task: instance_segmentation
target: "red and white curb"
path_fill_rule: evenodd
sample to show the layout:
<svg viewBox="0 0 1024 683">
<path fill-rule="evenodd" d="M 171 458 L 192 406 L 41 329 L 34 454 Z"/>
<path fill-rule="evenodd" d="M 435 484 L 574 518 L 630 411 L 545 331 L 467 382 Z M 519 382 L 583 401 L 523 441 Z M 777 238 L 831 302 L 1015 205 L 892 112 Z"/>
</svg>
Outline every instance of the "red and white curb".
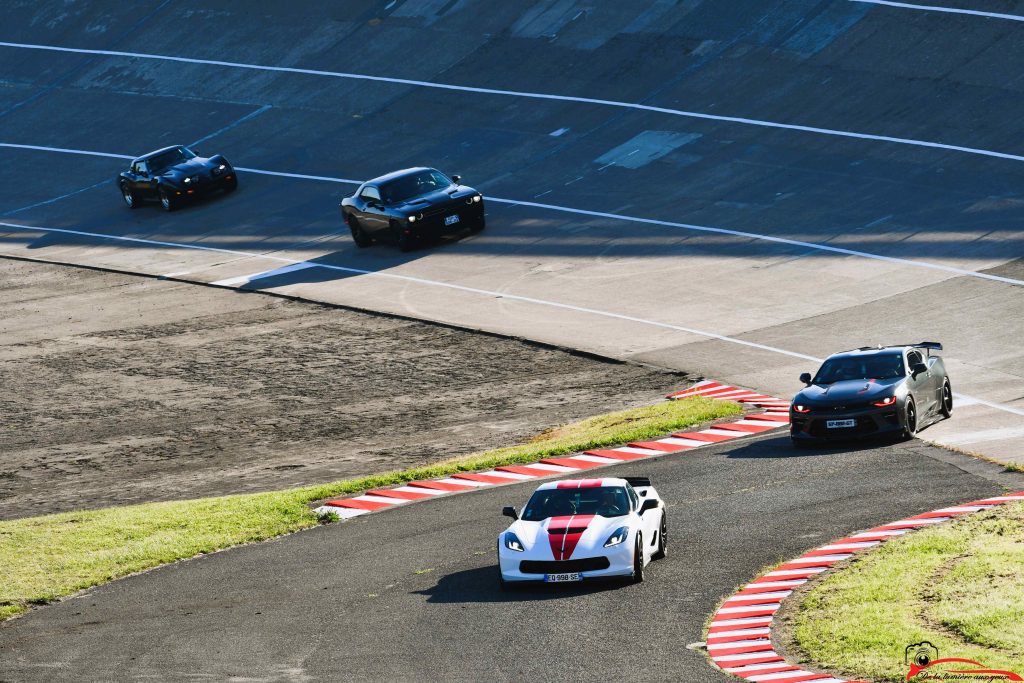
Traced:
<svg viewBox="0 0 1024 683">
<path fill-rule="evenodd" d="M 442 479 L 412 482 L 395 488 L 371 490 L 351 498 L 328 500 L 314 511 L 318 513 L 333 513 L 345 519 L 438 496 L 468 491 L 484 487 L 515 483 L 523 480 L 556 476 L 624 462 L 686 451 L 779 428 L 789 424 L 788 401 L 712 381 L 702 381 L 684 390 L 668 395 L 671 400 L 700 396 L 743 403 L 765 409 L 764 413 L 746 415 L 736 422 L 724 423 L 696 432 L 679 432 L 655 441 L 632 442 L 616 448 L 591 450 L 567 456 L 547 458 L 531 464 L 500 466 L 492 470 L 474 473 L 458 473 Z"/>
<path fill-rule="evenodd" d="M 1024 491 L 966 503 L 913 516 L 840 539 L 805 553 L 754 580 L 725 601 L 712 618 L 706 642 L 708 653 L 714 664 L 725 672 L 750 681 L 770 681 L 774 683 L 860 683 L 826 674 L 808 671 L 788 663 L 774 648 L 771 641 L 771 629 L 775 614 L 796 587 L 856 553 L 875 547 L 890 538 L 950 520 L 958 516 L 975 512 L 1013 501 L 1024 501 Z"/>
</svg>

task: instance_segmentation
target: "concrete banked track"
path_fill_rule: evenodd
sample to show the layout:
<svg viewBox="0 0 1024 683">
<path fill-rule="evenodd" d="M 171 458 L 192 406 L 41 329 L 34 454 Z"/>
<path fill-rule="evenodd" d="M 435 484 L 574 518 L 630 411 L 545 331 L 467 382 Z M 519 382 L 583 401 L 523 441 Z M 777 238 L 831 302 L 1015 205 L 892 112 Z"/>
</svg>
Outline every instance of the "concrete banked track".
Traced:
<svg viewBox="0 0 1024 683">
<path fill-rule="evenodd" d="M 960 401 L 954 419 L 925 431 L 925 437 L 1008 460 L 1024 456 L 1022 317 L 1024 182 L 1020 22 L 845 2 L 475 2 L 468 0 L 385 0 L 341 3 L 59 2 L 6 2 L 0 49 L 0 254 L 266 290 L 455 323 L 693 371 L 773 395 L 790 396 L 798 374 L 835 349 L 877 343 L 941 339 Z M 284 678 L 294 673 L 375 678 L 540 676 L 568 664 L 606 678 L 628 659 L 652 677 L 691 681 L 720 676 L 682 646 L 701 637 L 701 623 L 719 598 L 771 561 L 878 522 L 997 491 L 969 462 L 917 444 L 795 458 L 778 437 L 645 464 L 670 503 L 677 551 L 644 591 L 546 594 L 511 603 L 493 595 L 488 556 L 501 521 L 491 517 L 514 488 L 428 503 L 122 582 L 96 593 L 101 615 L 84 616 L 74 600 L 3 628 L 0 649 L 29 678 L 37 663 L 53 662 L 98 680 L 129 669 L 171 679 L 199 672 Z M 356 251 L 335 208 L 354 180 L 421 163 L 459 174 L 490 198 L 484 234 L 407 255 L 387 246 Z M 170 213 L 123 207 L 111 180 L 129 156 L 172 143 L 195 143 L 200 152 L 222 152 L 242 171 L 240 192 Z M 196 633 L 227 633 L 221 649 Z M 126 633 L 140 634 L 130 648 L 113 648 Z M 318 265 L 260 277 L 255 275 L 309 262 Z"/>
</svg>

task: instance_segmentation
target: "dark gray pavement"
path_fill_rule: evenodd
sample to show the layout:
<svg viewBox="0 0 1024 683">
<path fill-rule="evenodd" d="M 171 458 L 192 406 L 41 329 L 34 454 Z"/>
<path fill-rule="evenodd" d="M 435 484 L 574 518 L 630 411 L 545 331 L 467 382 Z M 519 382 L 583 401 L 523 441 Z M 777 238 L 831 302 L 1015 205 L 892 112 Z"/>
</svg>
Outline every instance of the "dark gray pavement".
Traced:
<svg viewBox="0 0 1024 683">
<path fill-rule="evenodd" d="M 702 625 L 719 600 L 770 564 L 854 531 L 938 507 L 998 493 L 1003 485 L 1022 488 L 1024 475 L 999 474 L 1001 468 L 917 443 L 793 452 L 785 436 L 771 436 L 602 470 L 602 475 L 649 474 L 669 506 L 671 545 L 669 558 L 653 564 L 643 585 L 613 584 L 554 590 L 525 589 L 504 595 L 495 584 L 494 543 L 507 520 L 499 515 L 502 504 L 522 505 L 536 483 L 525 483 L 418 503 L 301 533 L 264 544 L 229 550 L 122 580 L 0 626 L 0 681 L 225 680 L 251 681 L 362 680 L 612 680 L 627 674 L 633 680 L 690 681 L 728 680 L 686 645 L 703 639 Z"/>
</svg>

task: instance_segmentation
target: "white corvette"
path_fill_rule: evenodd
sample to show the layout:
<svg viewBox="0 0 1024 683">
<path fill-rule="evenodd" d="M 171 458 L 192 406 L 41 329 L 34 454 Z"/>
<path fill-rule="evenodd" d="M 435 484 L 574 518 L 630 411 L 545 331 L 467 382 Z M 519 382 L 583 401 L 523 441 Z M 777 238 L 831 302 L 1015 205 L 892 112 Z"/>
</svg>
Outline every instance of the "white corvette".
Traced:
<svg viewBox="0 0 1024 683">
<path fill-rule="evenodd" d="M 667 526 L 665 505 L 647 478 L 631 477 L 556 481 L 542 484 L 535 492 L 520 515 L 514 507 L 504 507 L 503 514 L 516 520 L 498 538 L 499 579 L 503 588 L 514 581 L 572 582 L 605 577 L 630 577 L 637 583 L 643 581 L 645 566 L 651 561 L 665 556 L 667 549 Z"/>
</svg>

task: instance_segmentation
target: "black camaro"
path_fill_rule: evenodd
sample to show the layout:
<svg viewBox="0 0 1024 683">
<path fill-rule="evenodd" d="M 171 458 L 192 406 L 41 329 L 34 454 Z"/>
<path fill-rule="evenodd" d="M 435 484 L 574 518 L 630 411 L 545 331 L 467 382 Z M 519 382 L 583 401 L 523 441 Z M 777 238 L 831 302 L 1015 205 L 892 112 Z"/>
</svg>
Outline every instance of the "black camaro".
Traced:
<svg viewBox="0 0 1024 683">
<path fill-rule="evenodd" d="M 143 200 L 158 201 L 166 211 L 172 211 L 187 199 L 219 190 L 232 193 L 237 187 L 237 175 L 232 167 L 223 156 L 218 154 L 208 158 L 199 157 L 185 146 L 177 145 L 152 152 L 133 160 L 128 171 L 120 173 L 118 181 L 121 194 L 128 208 L 137 208 Z"/>
<path fill-rule="evenodd" d="M 867 347 L 835 354 L 826 359 L 814 377 L 805 372 L 799 379 L 808 386 L 795 396 L 790 408 L 791 436 L 795 444 L 833 439 L 846 439 L 888 434 L 911 437 L 926 426 L 950 416 L 953 406 L 951 385 L 942 359 L 931 352 L 942 350 L 942 345 L 933 341 L 901 346 Z"/>
<path fill-rule="evenodd" d="M 365 247 L 380 239 L 396 243 L 402 251 L 407 251 L 423 239 L 464 229 L 479 233 L 485 226 L 484 203 L 481 194 L 472 188 L 459 184 L 460 176 L 450 177 L 432 168 L 411 168 L 381 176 L 363 183 L 352 196 L 343 199 L 340 208 L 357 246 Z"/>
</svg>

